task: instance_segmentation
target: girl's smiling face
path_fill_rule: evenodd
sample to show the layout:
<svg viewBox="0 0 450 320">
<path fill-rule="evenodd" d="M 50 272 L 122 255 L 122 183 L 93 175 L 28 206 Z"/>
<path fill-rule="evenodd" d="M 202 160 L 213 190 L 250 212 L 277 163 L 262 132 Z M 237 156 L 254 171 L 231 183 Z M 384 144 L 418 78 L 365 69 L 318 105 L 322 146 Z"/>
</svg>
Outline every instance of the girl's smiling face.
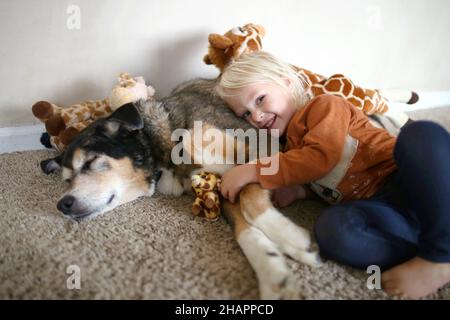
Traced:
<svg viewBox="0 0 450 320">
<path fill-rule="evenodd" d="M 226 97 L 225 100 L 236 115 L 246 120 L 255 127 L 263 129 L 278 129 L 278 135 L 283 136 L 292 117 L 296 113 L 296 108 L 293 96 L 290 92 L 289 82 L 286 91 L 278 85 L 269 83 L 255 83 L 233 91 L 236 95 Z"/>
</svg>

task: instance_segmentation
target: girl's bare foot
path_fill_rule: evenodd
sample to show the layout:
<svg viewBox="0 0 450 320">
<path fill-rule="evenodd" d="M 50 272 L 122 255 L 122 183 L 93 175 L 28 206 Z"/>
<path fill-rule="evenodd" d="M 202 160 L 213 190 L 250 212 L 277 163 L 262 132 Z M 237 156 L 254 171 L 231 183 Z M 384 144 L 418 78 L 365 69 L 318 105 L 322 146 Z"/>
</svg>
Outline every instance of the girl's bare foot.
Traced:
<svg viewBox="0 0 450 320">
<path fill-rule="evenodd" d="M 383 289 L 390 295 L 415 299 L 421 298 L 433 293 L 445 285 L 450 281 L 450 263 L 436 263 L 416 257 L 404 263 L 390 269 L 382 273 L 381 277 Z"/>
<path fill-rule="evenodd" d="M 280 207 L 284 207 L 288 206 L 298 199 L 305 199 L 308 193 L 306 187 L 302 185 L 295 185 L 297 186 L 282 187 L 277 189 L 273 191 L 272 196 L 272 200 L 275 206 Z"/>
</svg>

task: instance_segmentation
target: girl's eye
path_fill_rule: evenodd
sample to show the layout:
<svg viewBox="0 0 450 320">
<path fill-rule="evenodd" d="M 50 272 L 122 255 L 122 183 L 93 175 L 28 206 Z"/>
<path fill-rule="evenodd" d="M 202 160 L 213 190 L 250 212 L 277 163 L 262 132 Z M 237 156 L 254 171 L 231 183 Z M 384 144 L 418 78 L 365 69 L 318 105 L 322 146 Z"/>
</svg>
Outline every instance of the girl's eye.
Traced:
<svg viewBox="0 0 450 320">
<path fill-rule="evenodd" d="M 251 113 L 248 111 L 247 111 L 243 113 L 241 117 L 244 119 L 245 119 L 249 116 L 250 116 Z"/>
<path fill-rule="evenodd" d="M 259 96 L 256 100 L 256 105 L 258 105 L 262 103 L 265 97 L 265 95 L 261 95 L 263 96 Z"/>
</svg>

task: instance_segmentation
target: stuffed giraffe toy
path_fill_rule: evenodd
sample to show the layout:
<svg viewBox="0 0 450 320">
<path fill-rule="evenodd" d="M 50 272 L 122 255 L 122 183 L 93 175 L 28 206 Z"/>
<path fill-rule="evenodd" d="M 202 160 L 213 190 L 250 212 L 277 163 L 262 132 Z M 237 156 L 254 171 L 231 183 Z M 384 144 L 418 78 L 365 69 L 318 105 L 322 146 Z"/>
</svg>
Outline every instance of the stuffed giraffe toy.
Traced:
<svg viewBox="0 0 450 320">
<path fill-rule="evenodd" d="M 201 173 L 191 176 L 191 183 L 192 189 L 196 196 L 196 198 L 192 206 L 192 213 L 196 216 L 202 217 L 207 220 L 214 221 L 218 219 L 220 215 L 220 194 L 219 190 L 220 186 L 220 177 L 216 174 L 205 172 L 199 172 Z"/>
<path fill-rule="evenodd" d="M 310 88 L 313 96 L 318 96 L 324 94 L 331 94 L 343 97 L 357 108 L 363 110 L 367 115 L 380 114 L 385 114 L 388 110 L 388 104 L 387 99 L 382 96 L 378 90 L 370 89 L 365 89 L 356 85 L 347 77 L 340 74 L 336 74 L 328 78 L 305 69 L 294 66 L 300 77 L 302 77 Z M 208 53 L 203 59 L 206 64 L 213 64 L 222 72 L 227 65 L 244 53 L 248 53 L 258 51 L 262 49 L 262 39 L 265 35 L 265 30 L 262 26 L 250 23 L 243 26 L 231 29 L 223 35 L 213 33 L 209 35 L 208 40 L 209 42 Z M 418 101 L 418 95 L 410 91 L 405 100 L 394 98 L 399 102 L 404 102 L 412 104 Z M 407 118 L 403 117 L 399 122 L 406 122 Z"/>
<path fill-rule="evenodd" d="M 101 100 L 91 100 L 79 103 L 66 108 L 61 107 L 47 101 L 39 101 L 32 106 L 32 111 L 35 117 L 44 123 L 48 134 L 51 146 L 60 152 L 64 151 L 73 139 L 84 129 L 96 120 L 108 116 L 115 110 L 121 106 L 129 102 L 134 102 L 140 99 L 147 99 L 153 97 L 154 93 L 154 89 L 150 86 L 146 86 L 143 77 L 132 78 L 130 74 L 122 72 L 118 78 L 118 84 L 113 89 L 109 97 Z"/>
<path fill-rule="evenodd" d="M 50 143 L 52 147 L 61 152 L 66 148 L 79 132 L 88 126 L 98 118 L 104 117 L 112 112 L 108 99 L 94 101 L 92 100 L 76 104 L 66 108 L 61 107 L 47 101 L 39 101 L 32 106 L 32 111 L 35 117 L 36 117 L 44 123 L 47 132 L 50 137 Z"/>
</svg>

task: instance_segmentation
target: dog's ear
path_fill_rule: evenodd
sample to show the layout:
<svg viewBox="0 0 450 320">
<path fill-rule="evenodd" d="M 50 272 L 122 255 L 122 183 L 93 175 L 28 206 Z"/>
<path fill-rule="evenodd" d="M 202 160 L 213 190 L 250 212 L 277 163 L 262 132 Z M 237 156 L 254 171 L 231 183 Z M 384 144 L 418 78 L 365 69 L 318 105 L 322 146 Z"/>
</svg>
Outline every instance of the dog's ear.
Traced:
<svg viewBox="0 0 450 320">
<path fill-rule="evenodd" d="M 40 162 L 40 165 L 42 170 L 45 174 L 49 174 L 54 172 L 60 169 L 64 153 L 63 153 L 58 156 L 54 158 L 47 159 Z"/>
<path fill-rule="evenodd" d="M 129 132 L 141 129 L 145 126 L 142 118 L 134 103 L 129 103 L 120 107 L 105 120 L 104 127 L 108 135 L 115 135 L 122 128 Z"/>
</svg>

